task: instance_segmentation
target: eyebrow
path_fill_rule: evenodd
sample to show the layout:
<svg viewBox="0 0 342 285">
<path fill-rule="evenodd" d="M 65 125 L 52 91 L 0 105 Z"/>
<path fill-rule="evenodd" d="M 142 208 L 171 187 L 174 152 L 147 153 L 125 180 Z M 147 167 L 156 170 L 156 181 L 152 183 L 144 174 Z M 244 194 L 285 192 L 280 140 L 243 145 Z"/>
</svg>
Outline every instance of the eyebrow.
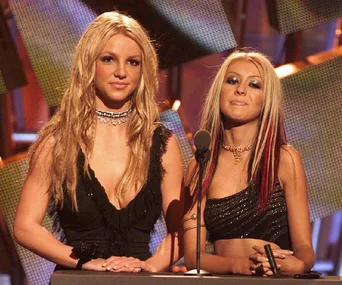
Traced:
<svg viewBox="0 0 342 285">
<path fill-rule="evenodd" d="M 100 55 L 107 54 L 112 55 L 110 56 L 115 56 L 116 58 L 117 54 L 109 51 L 104 51 L 100 53 Z M 135 54 L 137 55 L 130 55 L 126 58 L 141 58 L 141 55 Z"/>
<path fill-rule="evenodd" d="M 230 74 L 231 73 L 233 73 L 240 76 L 242 75 L 238 73 L 233 71 L 228 71 L 226 74 L 226 76 Z M 257 77 L 261 79 L 264 79 L 259 75 L 251 75 L 247 77 Z"/>
</svg>

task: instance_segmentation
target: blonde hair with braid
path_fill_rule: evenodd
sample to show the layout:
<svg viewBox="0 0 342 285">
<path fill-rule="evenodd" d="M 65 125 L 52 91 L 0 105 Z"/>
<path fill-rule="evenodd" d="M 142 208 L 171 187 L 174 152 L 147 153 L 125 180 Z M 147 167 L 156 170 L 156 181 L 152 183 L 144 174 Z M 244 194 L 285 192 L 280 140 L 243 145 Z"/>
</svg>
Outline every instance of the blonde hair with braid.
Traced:
<svg viewBox="0 0 342 285">
<path fill-rule="evenodd" d="M 121 180 L 116 187 L 115 192 L 118 197 L 124 193 L 128 186 L 133 186 L 135 190 L 146 180 L 149 163 L 149 151 L 154 130 L 159 121 L 159 115 L 157 106 L 155 102 L 155 97 L 158 90 L 158 61 L 155 49 L 147 33 L 139 23 L 130 17 L 117 12 L 106 12 L 97 17 L 88 27 L 83 34 L 76 48 L 72 72 L 69 80 L 68 87 L 65 92 L 58 110 L 41 131 L 39 138 L 30 148 L 30 166 L 35 163 L 39 146 L 46 142 L 49 138 L 53 137 L 54 143 L 52 150 L 52 164 L 49 170 L 52 182 L 49 190 L 56 203 L 62 207 L 64 202 L 63 187 L 66 187 L 68 194 L 71 198 L 74 209 L 78 209 L 76 198 L 76 189 L 78 172 L 77 165 L 77 159 L 80 151 L 84 152 L 85 158 L 83 172 L 89 175 L 89 161 L 93 148 L 96 129 L 95 102 L 95 86 L 94 81 L 96 64 L 96 60 L 102 51 L 108 40 L 114 35 L 120 33 L 134 40 L 141 49 L 141 76 L 137 87 L 131 96 L 132 112 L 127 126 L 128 132 L 128 143 L 130 151 L 127 167 Z"/>
</svg>

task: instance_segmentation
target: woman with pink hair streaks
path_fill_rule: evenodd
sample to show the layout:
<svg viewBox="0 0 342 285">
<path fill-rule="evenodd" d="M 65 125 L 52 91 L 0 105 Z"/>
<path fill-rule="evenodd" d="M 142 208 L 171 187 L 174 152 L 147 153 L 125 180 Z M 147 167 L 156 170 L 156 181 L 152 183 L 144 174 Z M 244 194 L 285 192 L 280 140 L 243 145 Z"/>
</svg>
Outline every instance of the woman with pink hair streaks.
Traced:
<svg viewBox="0 0 342 285">
<path fill-rule="evenodd" d="M 207 130 L 211 136 L 211 155 L 204 172 L 202 199 L 200 268 L 213 273 L 224 273 L 267 276 L 274 274 L 274 270 L 283 275 L 292 275 L 309 271 L 313 266 L 315 258 L 312 246 L 305 172 L 300 154 L 291 146 L 287 144 L 283 127 L 282 90 L 280 82 L 269 59 L 255 50 L 242 49 L 234 52 L 225 60 L 218 72 L 207 95 L 202 114 L 201 129 Z M 191 207 L 183 219 L 184 233 L 185 264 L 188 269 L 196 268 L 196 221 L 197 199 L 195 192 L 198 179 L 198 165 L 193 160 L 188 167 L 186 182 L 192 196 Z M 263 247 L 269 243 L 278 267 L 273 269 Z M 214 254 L 205 252 L 205 243 L 207 235 L 214 246 Z"/>
</svg>

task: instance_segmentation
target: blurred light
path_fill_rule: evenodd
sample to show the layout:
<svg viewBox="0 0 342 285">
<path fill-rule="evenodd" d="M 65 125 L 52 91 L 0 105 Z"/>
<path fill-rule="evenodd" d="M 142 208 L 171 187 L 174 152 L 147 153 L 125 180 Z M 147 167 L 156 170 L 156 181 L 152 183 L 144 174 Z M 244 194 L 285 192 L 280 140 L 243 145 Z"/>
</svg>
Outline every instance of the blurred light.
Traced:
<svg viewBox="0 0 342 285">
<path fill-rule="evenodd" d="M 339 240 L 339 237 L 342 237 L 341 232 L 342 234 L 342 211 L 337 211 L 332 215 L 332 219 L 331 223 L 332 223 L 331 227 L 331 231 L 329 235 L 329 244 L 333 245 L 334 244 L 338 244 Z M 342 254 L 341 257 L 342 259 Z"/>
<path fill-rule="evenodd" d="M 305 61 L 297 62 L 283 65 L 276 68 L 275 67 L 275 71 L 279 78 L 283 78 L 300 71 L 310 66 L 320 64 L 328 60 L 335 58 L 339 56 L 342 56 L 342 46 L 337 47 L 337 48 L 327 51 L 315 54 L 307 57 Z"/>
<path fill-rule="evenodd" d="M 317 255 L 318 244 L 320 231 L 321 229 L 321 219 L 319 218 L 315 220 L 312 225 L 312 243 L 314 251 Z"/>
<path fill-rule="evenodd" d="M 334 268 L 334 262 L 330 260 L 317 260 L 312 269 L 313 271 L 326 272 L 332 271 Z"/>
<path fill-rule="evenodd" d="M 307 62 L 310 64 L 314 65 L 319 64 L 328 60 L 335 58 L 339 56 L 342 56 L 342 46 L 340 46 L 336 48 L 328 51 L 315 54 L 307 57 Z"/>
<path fill-rule="evenodd" d="M 179 108 L 181 104 L 181 101 L 179 100 L 175 100 L 172 106 L 172 110 L 173 110 L 177 111 Z"/>
<path fill-rule="evenodd" d="M 10 285 L 12 284 L 10 275 L 4 273 L 0 273 L 0 284 L 5 285 Z"/>
<path fill-rule="evenodd" d="M 31 143 L 38 139 L 38 134 L 34 133 L 13 133 L 12 136 L 12 140 L 15 142 L 20 142 Z"/>
<path fill-rule="evenodd" d="M 292 74 L 300 70 L 293 64 L 287 64 L 276 68 L 275 71 L 279 78 L 282 78 Z"/>
</svg>

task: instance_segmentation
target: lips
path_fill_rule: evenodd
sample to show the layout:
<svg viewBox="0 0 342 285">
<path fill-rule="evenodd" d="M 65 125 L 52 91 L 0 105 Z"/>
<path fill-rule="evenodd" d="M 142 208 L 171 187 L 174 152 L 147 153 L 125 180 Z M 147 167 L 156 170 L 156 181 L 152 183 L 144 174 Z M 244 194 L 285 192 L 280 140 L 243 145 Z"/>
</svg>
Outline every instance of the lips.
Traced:
<svg viewBox="0 0 342 285">
<path fill-rule="evenodd" d="M 229 104 L 239 106 L 244 106 L 249 105 L 245 102 L 240 100 L 233 100 L 229 102 L 231 103 Z"/>
<path fill-rule="evenodd" d="M 125 88 L 128 84 L 126 83 L 118 82 L 114 82 L 109 84 L 115 88 L 120 90 Z"/>
</svg>

